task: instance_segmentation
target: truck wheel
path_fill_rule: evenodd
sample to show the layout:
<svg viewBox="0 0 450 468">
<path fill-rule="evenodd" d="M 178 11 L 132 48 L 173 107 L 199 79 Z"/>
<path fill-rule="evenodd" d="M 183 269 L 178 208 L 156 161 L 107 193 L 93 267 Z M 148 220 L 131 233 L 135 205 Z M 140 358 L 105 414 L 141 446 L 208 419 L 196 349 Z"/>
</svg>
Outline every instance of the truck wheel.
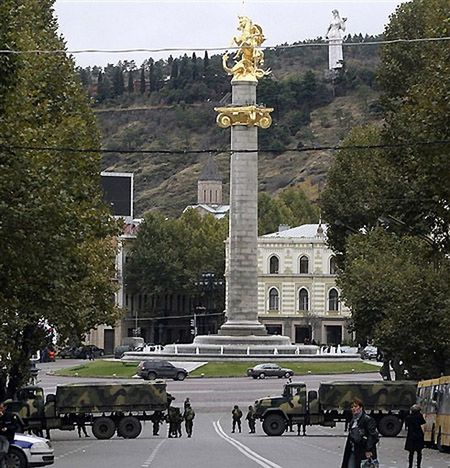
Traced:
<svg viewBox="0 0 450 468">
<path fill-rule="evenodd" d="M 114 421 L 108 417 L 100 417 L 95 419 L 92 427 L 92 431 L 95 437 L 102 440 L 109 439 L 114 435 L 116 428 Z"/>
<path fill-rule="evenodd" d="M 265 379 L 265 372 L 264 374 L 263 372 L 259 374 L 259 378 L 261 379 Z"/>
<path fill-rule="evenodd" d="M 291 373 L 290 372 L 286 372 L 284 375 L 285 378 L 287 379 L 291 377 Z"/>
<path fill-rule="evenodd" d="M 402 422 L 397 416 L 393 415 L 387 415 L 382 417 L 378 424 L 378 429 L 380 433 L 384 436 L 389 437 L 393 437 L 397 436 L 400 432 L 402 427 Z"/>
<path fill-rule="evenodd" d="M 178 372 L 176 376 L 176 380 L 181 381 L 183 381 L 185 379 L 186 375 L 182 372 Z"/>
<path fill-rule="evenodd" d="M 132 416 L 126 416 L 119 421 L 118 428 L 118 435 L 124 438 L 129 439 L 133 439 L 139 436 L 142 430 L 142 426 L 140 421 L 136 417 Z"/>
<path fill-rule="evenodd" d="M 276 414 L 271 414 L 264 418 L 262 427 L 265 433 L 270 436 L 280 436 L 285 432 L 286 428 L 286 422 L 284 418 L 280 415 Z"/>
<path fill-rule="evenodd" d="M 150 380 L 155 380 L 156 378 L 156 373 L 154 372 L 149 372 L 147 375 L 147 379 Z"/>
<path fill-rule="evenodd" d="M 27 468 L 28 464 L 27 459 L 24 453 L 20 450 L 13 447 L 12 446 L 9 450 L 9 451 L 4 460 L 6 461 L 5 466 L 8 468 Z"/>
</svg>

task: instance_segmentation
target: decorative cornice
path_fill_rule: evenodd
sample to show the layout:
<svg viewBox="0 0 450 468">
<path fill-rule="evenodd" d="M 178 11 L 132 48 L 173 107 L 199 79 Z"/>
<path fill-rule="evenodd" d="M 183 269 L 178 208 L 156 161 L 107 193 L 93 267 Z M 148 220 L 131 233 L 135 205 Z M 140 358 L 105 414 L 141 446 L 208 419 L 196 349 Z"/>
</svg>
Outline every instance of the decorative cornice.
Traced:
<svg viewBox="0 0 450 468">
<path fill-rule="evenodd" d="M 233 126 L 245 126 L 249 127 L 253 126 L 257 126 L 264 129 L 269 128 L 272 122 L 270 114 L 274 109 L 272 108 L 268 108 L 251 105 L 252 106 L 230 107 L 217 107 L 213 109 L 219 113 L 216 120 L 219 127 L 222 128 L 227 128 Z"/>
</svg>

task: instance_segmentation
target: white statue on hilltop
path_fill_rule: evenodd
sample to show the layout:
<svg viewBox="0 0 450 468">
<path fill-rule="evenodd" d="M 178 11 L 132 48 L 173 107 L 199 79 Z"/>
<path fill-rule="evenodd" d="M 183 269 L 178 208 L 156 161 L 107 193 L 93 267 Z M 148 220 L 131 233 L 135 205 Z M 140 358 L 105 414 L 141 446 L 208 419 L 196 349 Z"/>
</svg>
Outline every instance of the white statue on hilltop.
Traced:
<svg viewBox="0 0 450 468">
<path fill-rule="evenodd" d="M 341 18 L 337 9 L 332 11 L 333 16 L 327 31 L 326 38 L 329 42 L 329 69 L 331 70 L 339 68 L 342 68 L 343 54 L 342 41 L 343 43 L 343 34 L 345 31 L 347 18 Z"/>
</svg>

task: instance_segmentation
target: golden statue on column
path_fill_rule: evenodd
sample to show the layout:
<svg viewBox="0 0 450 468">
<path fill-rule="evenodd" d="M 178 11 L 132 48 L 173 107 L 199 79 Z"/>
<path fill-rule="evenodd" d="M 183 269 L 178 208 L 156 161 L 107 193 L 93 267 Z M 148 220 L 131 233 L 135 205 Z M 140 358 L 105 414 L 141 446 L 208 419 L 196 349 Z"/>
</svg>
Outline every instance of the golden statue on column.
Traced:
<svg viewBox="0 0 450 468">
<path fill-rule="evenodd" d="M 230 67 L 228 66 L 229 54 L 227 51 L 223 57 L 223 68 L 229 75 L 233 75 L 232 81 L 255 81 L 270 73 L 270 70 L 264 70 L 260 67 L 264 64 L 264 53 L 259 48 L 265 39 L 262 29 L 259 25 L 255 24 L 246 16 L 238 16 L 239 25 L 238 28 L 240 34 L 233 37 L 232 45 L 236 45 L 238 49 L 232 58 L 236 63 Z"/>
</svg>

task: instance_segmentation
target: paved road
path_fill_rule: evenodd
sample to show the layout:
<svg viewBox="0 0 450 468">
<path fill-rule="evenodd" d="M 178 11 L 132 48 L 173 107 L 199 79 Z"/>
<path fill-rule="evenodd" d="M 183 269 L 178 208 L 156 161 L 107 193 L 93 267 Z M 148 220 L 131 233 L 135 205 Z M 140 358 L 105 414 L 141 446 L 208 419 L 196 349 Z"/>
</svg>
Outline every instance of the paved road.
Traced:
<svg viewBox="0 0 450 468">
<path fill-rule="evenodd" d="M 279 437 L 268 437 L 263 434 L 260 424 L 257 425 L 257 434 L 250 434 L 244 424 L 242 434 L 231 434 L 230 412 L 233 404 L 239 404 L 243 409 L 257 398 L 280 392 L 284 379 L 267 379 L 263 381 L 243 378 L 224 379 L 188 379 L 183 382 L 168 381 L 168 389 L 176 398 L 175 403 L 181 406 L 185 397 L 189 396 L 196 412 L 193 438 L 170 439 L 166 438 L 166 428 L 162 425 L 160 436 L 152 437 L 151 424 L 146 423 L 139 439 L 127 440 L 116 437 L 107 441 L 99 441 L 92 437 L 79 439 L 75 432 L 52 431 L 52 436 L 56 456 L 55 467 L 62 468 L 233 468 L 318 468 L 339 467 L 345 439 L 342 424 L 336 428 L 308 427 L 308 435 L 304 437 L 291 432 Z M 406 453 L 403 449 L 404 433 L 401 437 L 381 439 L 380 456 L 382 468 L 397 468 L 406 466 Z M 425 450 L 423 468 L 450 468 L 450 455 L 431 450 Z M 41 375 L 41 384 L 50 391 L 57 384 L 76 379 Z M 302 379 L 312 388 L 317 388 L 321 381 L 332 380 L 324 376 L 306 376 Z M 377 378 L 376 374 L 333 376 L 335 380 L 350 379 L 367 380 Z M 44 365 L 51 368 L 60 363 Z M 81 379 L 89 382 L 94 379 Z"/>
</svg>

